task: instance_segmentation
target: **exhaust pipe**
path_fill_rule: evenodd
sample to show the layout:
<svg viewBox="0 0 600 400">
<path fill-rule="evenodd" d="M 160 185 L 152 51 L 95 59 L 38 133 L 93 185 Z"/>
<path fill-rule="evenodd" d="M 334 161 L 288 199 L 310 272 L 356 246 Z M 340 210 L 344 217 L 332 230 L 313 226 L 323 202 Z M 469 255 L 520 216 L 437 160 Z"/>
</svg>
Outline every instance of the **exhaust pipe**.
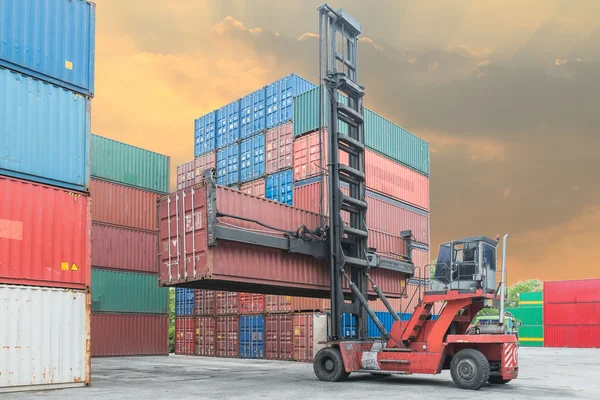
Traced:
<svg viewBox="0 0 600 400">
<path fill-rule="evenodd" d="M 509 234 L 505 234 L 503 238 L 502 251 L 502 260 L 501 283 L 501 288 L 500 292 L 501 296 L 500 302 L 500 306 L 499 325 L 504 325 L 505 317 L 505 287 L 506 265 L 506 244 Z"/>
</svg>

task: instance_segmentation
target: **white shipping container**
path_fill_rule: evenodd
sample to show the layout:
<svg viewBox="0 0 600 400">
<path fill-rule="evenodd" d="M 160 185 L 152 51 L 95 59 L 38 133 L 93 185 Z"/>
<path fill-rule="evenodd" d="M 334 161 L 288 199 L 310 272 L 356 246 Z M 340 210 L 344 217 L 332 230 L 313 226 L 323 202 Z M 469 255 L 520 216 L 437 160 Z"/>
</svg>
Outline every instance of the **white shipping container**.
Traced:
<svg viewBox="0 0 600 400">
<path fill-rule="evenodd" d="M 41 287 L 0 285 L 0 392 L 62 388 L 89 385 L 90 381 L 90 296 L 86 291 Z"/>
</svg>

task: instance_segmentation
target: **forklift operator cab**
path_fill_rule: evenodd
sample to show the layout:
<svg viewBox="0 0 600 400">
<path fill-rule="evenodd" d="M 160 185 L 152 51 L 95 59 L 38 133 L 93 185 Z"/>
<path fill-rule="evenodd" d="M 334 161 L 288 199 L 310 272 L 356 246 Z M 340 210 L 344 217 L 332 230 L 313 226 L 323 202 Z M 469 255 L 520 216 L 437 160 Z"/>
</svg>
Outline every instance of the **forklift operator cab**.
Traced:
<svg viewBox="0 0 600 400">
<path fill-rule="evenodd" d="M 482 236 L 478 236 L 457 240 L 439 245 L 440 247 L 431 289 L 435 291 L 455 290 L 466 291 L 473 291 L 480 289 L 492 293 L 496 291 L 496 253 L 498 241 Z"/>
</svg>

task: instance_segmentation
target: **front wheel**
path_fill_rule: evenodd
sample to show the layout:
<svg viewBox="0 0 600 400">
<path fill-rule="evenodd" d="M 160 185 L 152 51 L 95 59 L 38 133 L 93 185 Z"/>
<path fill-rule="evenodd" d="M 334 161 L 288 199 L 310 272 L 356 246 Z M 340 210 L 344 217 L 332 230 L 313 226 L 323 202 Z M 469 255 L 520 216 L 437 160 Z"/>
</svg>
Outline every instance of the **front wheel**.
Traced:
<svg viewBox="0 0 600 400">
<path fill-rule="evenodd" d="M 502 376 L 497 376 L 490 376 L 488 382 L 491 384 L 505 384 L 511 381 L 511 379 L 503 379 Z"/>
<path fill-rule="evenodd" d="M 450 363 L 450 370 L 452 378 L 458 387 L 465 389 L 477 390 L 487 383 L 490 376 L 490 369 L 489 362 L 483 354 L 477 350 L 473 349 L 464 349 L 455 354 Z"/>
<path fill-rule="evenodd" d="M 319 380 L 331 382 L 339 382 L 347 379 L 350 373 L 346 372 L 340 350 L 336 348 L 327 347 L 320 350 L 316 355 L 313 364 L 314 371 Z"/>
</svg>

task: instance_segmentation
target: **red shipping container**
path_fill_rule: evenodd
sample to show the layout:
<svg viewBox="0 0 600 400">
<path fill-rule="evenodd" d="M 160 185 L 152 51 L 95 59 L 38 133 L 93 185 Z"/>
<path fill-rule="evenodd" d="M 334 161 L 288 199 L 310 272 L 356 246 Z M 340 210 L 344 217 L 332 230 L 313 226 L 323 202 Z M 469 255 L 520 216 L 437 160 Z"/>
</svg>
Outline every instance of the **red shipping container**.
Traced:
<svg viewBox="0 0 600 400">
<path fill-rule="evenodd" d="M 175 354 L 186 355 L 195 355 L 196 336 L 195 321 L 194 317 L 175 317 Z"/>
<path fill-rule="evenodd" d="M 279 295 L 265 295 L 265 311 L 268 313 L 290 313 L 310 311 L 324 311 L 330 308 L 330 299 L 300 297 Z"/>
<path fill-rule="evenodd" d="M 286 253 L 277 249 L 221 240 L 213 247 L 208 246 L 206 187 L 199 187 L 191 194 L 191 189 L 185 189 L 185 196 L 180 192 L 162 198 L 159 205 L 161 220 L 160 238 L 161 262 L 160 282 L 164 285 L 172 285 L 185 282 L 188 286 L 205 289 L 215 288 L 273 294 L 282 294 L 318 297 L 329 297 L 329 274 L 324 262 L 311 257 Z M 219 186 L 216 190 L 216 208 L 220 213 L 258 220 L 268 225 L 294 232 L 301 224 L 311 227 L 318 227 L 319 217 L 315 214 Z M 405 274 L 383 269 L 374 269 L 371 275 L 384 293 L 392 297 L 400 294 Z M 255 230 L 257 225 L 248 221 L 221 216 L 218 223 Z M 273 231 L 274 235 L 281 236 L 280 232 Z M 262 226 L 261 231 L 269 231 Z"/>
<path fill-rule="evenodd" d="M 224 357 L 237 358 L 239 355 L 239 339 L 238 335 L 239 329 L 239 316 L 218 316 L 216 319 L 216 344 L 215 355 L 218 357 Z"/>
<path fill-rule="evenodd" d="M 367 227 L 372 230 L 388 233 L 399 236 L 401 231 L 410 230 L 417 241 L 425 244 L 429 244 L 429 222 L 428 213 L 411 206 L 373 192 L 367 192 L 366 199 L 368 204 L 367 219 Z M 297 182 L 294 187 L 294 207 L 313 212 L 318 214 L 320 199 L 320 179 L 310 179 L 303 182 Z M 324 215 L 328 215 L 327 185 L 325 185 Z M 343 212 L 342 217 L 343 221 L 348 223 L 350 214 Z M 344 193 L 348 193 L 347 188 L 341 188 Z"/>
<path fill-rule="evenodd" d="M 2 198 L 0 202 L 0 283 L 34 285 L 84 289 L 90 286 L 91 273 L 90 242 L 91 219 L 90 214 L 90 200 L 88 196 L 58 188 L 0 176 L 0 193 Z"/>
<path fill-rule="evenodd" d="M 600 279 L 587 279 L 583 280 L 555 281 L 548 282 L 544 282 L 544 304 L 555 303 L 560 303 L 575 302 L 579 303 L 586 302 L 600 302 Z"/>
<path fill-rule="evenodd" d="M 553 325 L 600 325 L 600 302 L 594 303 L 550 303 L 544 304 L 543 310 L 544 314 L 544 324 Z"/>
<path fill-rule="evenodd" d="M 262 294 L 248 293 L 243 292 L 239 294 L 240 314 L 259 314 L 265 312 L 265 295 Z"/>
<path fill-rule="evenodd" d="M 92 265 L 98 267 L 154 273 L 158 273 L 158 265 L 156 255 L 158 251 L 158 236 L 157 232 L 139 230 L 97 223 L 92 223 Z"/>
<path fill-rule="evenodd" d="M 416 271 L 415 273 L 416 277 L 427 278 L 430 276 L 428 268 L 426 266 L 431 264 L 430 256 L 428 251 L 420 250 L 412 250 L 412 261 L 415 267 L 420 267 L 420 270 Z"/>
<path fill-rule="evenodd" d="M 92 198 L 92 220 L 95 221 L 147 230 L 156 230 L 158 226 L 157 221 L 156 204 L 158 195 L 155 193 L 113 183 L 95 179 L 91 179 L 90 190 L 90 194 Z"/>
<path fill-rule="evenodd" d="M 313 357 L 313 313 L 307 313 L 305 314 L 297 314 L 293 315 L 293 352 L 292 359 L 296 361 L 312 361 Z"/>
<path fill-rule="evenodd" d="M 291 314 L 270 314 L 265 316 L 265 358 L 275 360 L 292 360 L 293 344 L 293 318 Z"/>
<path fill-rule="evenodd" d="M 369 305 L 372 310 L 375 311 L 381 311 L 388 312 L 388 310 L 385 306 L 381 300 L 377 299 L 378 300 L 373 300 L 369 301 Z M 398 313 L 402 311 L 402 299 L 397 298 L 399 299 L 387 299 L 390 304 L 394 310 Z"/>
<path fill-rule="evenodd" d="M 265 173 L 268 175 L 284 169 L 291 168 L 293 164 L 293 143 L 292 124 L 291 122 L 269 129 L 265 134 L 266 145 L 265 152 Z"/>
<path fill-rule="evenodd" d="M 240 191 L 247 194 L 259 197 L 265 197 L 265 178 L 260 179 L 249 182 L 240 185 Z"/>
<path fill-rule="evenodd" d="M 194 160 L 177 167 L 177 185 L 178 189 L 182 189 L 201 183 L 204 171 L 210 168 L 216 168 L 216 152 L 213 151 L 198 157 Z"/>
<path fill-rule="evenodd" d="M 550 325 L 544 324 L 544 347 L 588 348 L 600 348 L 600 325 Z"/>
<path fill-rule="evenodd" d="M 294 163 L 294 181 L 298 181 L 320 175 L 327 172 L 328 149 L 327 130 L 320 131 L 297 138 L 293 143 Z M 347 152 L 339 151 L 339 162 L 345 164 L 349 164 Z M 323 161 L 321 167 L 321 154 L 323 154 Z"/>
<path fill-rule="evenodd" d="M 215 294 L 216 313 L 219 315 L 234 314 L 240 314 L 240 300 L 238 292 L 216 291 Z"/>
<path fill-rule="evenodd" d="M 216 321 L 215 317 L 210 316 L 196 317 L 196 355 L 201 356 L 216 356 Z"/>
<path fill-rule="evenodd" d="M 367 149 L 365 153 L 365 162 L 366 182 L 367 188 L 385 195 L 402 201 L 425 210 L 429 210 L 429 178 L 417 172 L 371 150 Z"/>
<path fill-rule="evenodd" d="M 91 356 L 124 356 L 147 355 L 168 355 L 169 351 L 169 320 L 167 315 L 147 314 L 97 314 L 91 313 Z"/>
<path fill-rule="evenodd" d="M 195 308 L 194 313 L 196 315 L 215 315 L 215 309 L 216 293 L 214 290 L 196 289 L 194 295 Z"/>
</svg>

